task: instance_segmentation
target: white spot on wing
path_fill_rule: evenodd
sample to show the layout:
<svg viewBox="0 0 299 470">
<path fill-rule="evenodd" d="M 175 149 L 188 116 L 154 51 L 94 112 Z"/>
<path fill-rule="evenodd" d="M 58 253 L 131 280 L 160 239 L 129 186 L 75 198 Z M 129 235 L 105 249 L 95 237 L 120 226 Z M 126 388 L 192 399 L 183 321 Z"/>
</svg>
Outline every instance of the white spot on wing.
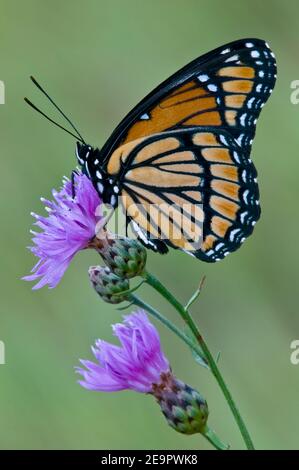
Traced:
<svg viewBox="0 0 299 470">
<path fill-rule="evenodd" d="M 244 135 L 245 134 L 240 134 L 240 136 L 236 140 L 240 146 L 241 146 Z"/>
<path fill-rule="evenodd" d="M 102 194 L 104 188 L 102 183 L 98 182 L 97 184 L 97 188 L 99 193 Z"/>
<path fill-rule="evenodd" d="M 217 86 L 213 84 L 210 84 L 206 87 L 211 91 L 216 92 L 217 90 Z"/>
<path fill-rule="evenodd" d="M 225 54 L 230 52 L 230 50 L 228 47 L 226 50 L 225 48 L 222 52 L 221 50 L 221 54 Z"/>
<path fill-rule="evenodd" d="M 225 135 L 220 135 L 220 140 L 224 145 L 228 146 L 228 143 L 225 137 L 223 136 Z"/>
<path fill-rule="evenodd" d="M 249 194 L 249 190 L 247 190 L 249 189 L 245 190 L 243 195 L 243 199 L 246 204 L 248 204 L 248 200 L 247 199 Z"/>
<path fill-rule="evenodd" d="M 148 239 L 147 238 L 145 234 L 137 224 L 136 222 L 132 221 L 132 225 L 133 229 L 140 239 L 147 245 L 151 246 L 156 250 L 157 250 L 156 245 L 153 243 Z"/>
<path fill-rule="evenodd" d="M 209 80 L 209 76 L 205 74 L 200 74 L 202 75 L 198 75 L 198 80 L 201 82 L 205 82 Z"/>
<path fill-rule="evenodd" d="M 249 99 L 247 105 L 247 106 L 250 110 L 252 107 L 252 105 L 255 100 L 255 98 L 253 97 Z"/>
<path fill-rule="evenodd" d="M 238 228 L 239 229 L 235 229 L 231 231 L 229 238 L 231 242 L 233 242 L 235 237 L 236 236 L 239 231 L 240 233 L 240 229 Z"/>
<path fill-rule="evenodd" d="M 241 115 L 240 120 L 240 124 L 243 126 L 245 126 L 246 113 L 245 113 Z"/>
<path fill-rule="evenodd" d="M 246 215 L 248 215 L 248 212 L 246 211 L 244 212 L 242 212 L 240 216 L 241 223 L 243 224 L 245 219 Z"/>
<path fill-rule="evenodd" d="M 235 150 L 233 153 L 234 158 L 237 163 L 240 163 L 240 160 L 237 152 Z"/>
<path fill-rule="evenodd" d="M 219 250 L 225 246 L 225 244 L 221 242 L 220 244 L 219 242 L 215 248 L 217 250 Z"/>
<path fill-rule="evenodd" d="M 225 60 L 225 62 L 229 62 L 238 60 L 239 56 L 237 55 L 233 55 L 235 56 L 229 57 L 229 58 Z"/>
</svg>

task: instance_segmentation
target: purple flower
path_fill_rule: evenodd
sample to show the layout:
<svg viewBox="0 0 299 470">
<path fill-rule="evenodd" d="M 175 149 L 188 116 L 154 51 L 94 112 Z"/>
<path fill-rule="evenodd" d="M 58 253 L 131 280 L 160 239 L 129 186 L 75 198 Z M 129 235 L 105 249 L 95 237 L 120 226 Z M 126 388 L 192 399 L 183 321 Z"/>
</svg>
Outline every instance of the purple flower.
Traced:
<svg viewBox="0 0 299 470">
<path fill-rule="evenodd" d="M 148 393 L 152 391 L 152 385 L 161 383 L 161 375 L 170 371 L 170 366 L 162 350 L 159 335 L 157 330 L 149 320 L 146 314 L 142 309 L 125 317 L 123 323 L 113 325 L 113 330 L 114 334 L 118 338 L 122 346 L 117 346 L 101 340 L 97 340 L 92 350 L 97 362 L 97 363 L 86 360 L 80 361 L 85 368 L 77 367 L 76 371 L 83 376 L 83 380 L 78 383 L 89 390 L 110 392 L 128 389 L 143 393 Z"/>
<path fill-rule="evenodd" d="M 53 201 L 41 199 L 48 213 L 46 217 L 40 216 L 32 213 L 36 220 L 35 225 L 42 230 L 38 232 L 30 231 L 33 235 L 32 240 L 35 245 L 29 248 L 33 254 L 39 258 L 39 260 L 32 270 L 32 274 L 23 278 L 24 279 L 30 281 L 40 280 L 32 289 L 38 289 L 46 285 L 53 289 L 58 284 L 71 261 L 77 252 L 87 247 L 90 240 L 95 236 L 97 223 L 102 219 L 100 208 L 101 201 L 90 180 L 80 172 L 75 177 L 74 185 L 75 197 L 72 197 L 72 182 L 65 177 L 62 188 L 57 193 L 56 189 L 52 191 Z"/>
</svg>

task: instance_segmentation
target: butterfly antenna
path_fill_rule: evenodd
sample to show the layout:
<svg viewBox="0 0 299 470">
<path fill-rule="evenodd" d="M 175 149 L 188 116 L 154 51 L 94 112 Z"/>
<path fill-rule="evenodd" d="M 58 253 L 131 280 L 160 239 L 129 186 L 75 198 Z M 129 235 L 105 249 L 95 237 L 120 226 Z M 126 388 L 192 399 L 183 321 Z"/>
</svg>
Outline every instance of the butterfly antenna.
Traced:
<svg viewBox="0 0 299 470">
<path fill-rule="evenodd" d="M 24 101 L 31 107 L 36 111 L 46 118 L 49 121 L 58 127 L 63 130 L 67 133 L 72 136 L 77 140 L 79 140 L 83 143 L 85 143 L 83 139 L 78 137 L 78 135 L 76 135 L 65 128 L 56 122 L 48 116 L 33 104 L 29 99 L 25 98 L 24 97 Z"/>
<path fill-rule="evenodd" d="M 34 84 L 47 98 L 71 126 L 73 130 L 77 133 L 77 135 L 82 142 L 85 143 L 85 142 L 82 136 L 78 130 L 72 122 L 66 115 L 62 110 L 42 87 L 33 76 L 30 76 L 30 78 Z M 60 127 L 64 129 L 65 130 L 63 127 L 58 125 L 58 127 Z M 29 105 L 28 101 L 30 101 L 26 99 L 26 101 Z M 35 107 L 36 110 L 41 111 L 39 110 Z M 58 124 L 54 122 L 56 125 Z"/>
</svg>

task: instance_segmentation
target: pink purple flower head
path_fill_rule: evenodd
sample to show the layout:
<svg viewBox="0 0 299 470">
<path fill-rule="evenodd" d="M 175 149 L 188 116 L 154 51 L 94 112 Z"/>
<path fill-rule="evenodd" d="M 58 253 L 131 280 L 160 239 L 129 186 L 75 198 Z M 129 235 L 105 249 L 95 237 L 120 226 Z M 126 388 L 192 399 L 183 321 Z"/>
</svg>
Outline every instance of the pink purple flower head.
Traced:
<svg viewBox="0 0 299 470">
<path fill-rule="evenodd" d="M 74 188 L 70 179 L 64 179 L 62 188 L 58 191 L 52 190 L 53 200 L 41 199 L 48 213 L 48 216 L 41 216 L 36 214 L 32 214 L 36 220 L 35 225 L 41 230 L 38 232 L 32 231 L 33 236 L 32 240 L 34 245 L 28 249 L 39 259 L 37 263 L 32 270 L 32 274 L 22 278 L 29 281 L 34 281 L 39 280 L 33 289 L 38 289 L 46 285 L 53 289 L 58 284 L 73 258 L 77 252 L 87 247 L 88 243 L 95 235 L 97 225 L 102 218 L 100 209 L 101 201 L 91 182 L 86 176 L 81 173 L 77 173 L 74 177 Z M 76 195 L 73 197 L 73 189 Z"/>
<path fill-rule="evenodd" d="M 92 350 L 97 362 L 85 360 L 80 361 L 84 368 L 80 367 L 76 368 L 77 372 L 82 375 L 83 380 L 79 381 L 80 385 L 90 390 L 108 392 L 129 389 L 144 393 L 148 393 L 152 391 L 152 385 L 160 383 L 161 374 L 166 373 L 170 371 L 170 365 L 162 350 L 159 335 L 157 330 L 149 320 L 146 314 L 143 310 L 139 310 L 134 313 L 124 317 L 124 322 L 112 326 L 114 334 L 119 340 L 121 346 L 117 346 L 102 340 L 97 340 Z"/>
</svg>

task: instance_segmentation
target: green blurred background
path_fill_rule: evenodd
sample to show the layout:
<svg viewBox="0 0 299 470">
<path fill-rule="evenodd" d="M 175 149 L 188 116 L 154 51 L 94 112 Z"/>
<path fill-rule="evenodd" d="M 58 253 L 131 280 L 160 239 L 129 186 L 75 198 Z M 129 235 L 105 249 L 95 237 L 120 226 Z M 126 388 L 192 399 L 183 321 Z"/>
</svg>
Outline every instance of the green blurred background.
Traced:
<svg viewBox="0 0 299 470">
<path fill-rule="evenodd" d="M 0 365 L 0 448 L 5 449 L 139 449 L 202 449 L 211 448 L 201 436 L 184 437 L 169 429 L 152 398 L 131 392 L 108 394 L 88 392 L 77 385 L 73 367 L 80 357 L 91 358 L 90 346 L 97 337 L 112 340 L 110 323 L 120 321 L 121 313 L 101 301 L 90 288 L 87 273 L 88 265 L 98 262 L 93 253 L 83 252 L 75 259 L 60 285 L 54 290 L 31 291 L 31 285 L 20 280 L 32 267 L 34 259 L 25 247 L 30 243 L 31 211 L 41 212 L 40 195 L 49 196 L 51 188 L 60 186 L 61 176 L 70 173 L 74 166 L 74 140 L 41 118 L 24 104 L 23 97 L 27 96 L 55 117 L 54 112 L 29 81 L 29 74 L 35 75 L 73 119 L 91 144 L 101 146 L 121 118 L 151 89 L 185 63 L 215 47 L 241 37 L 259 37 L 268 41 L 276 54 L 278 66 L 278 80 L 275 90 L 260 119 L 253 149 L 253 158 L 258 169 L 263 213 L 253 235 L 239 251 L 216 265 L 207 265 L 175 251 L 164 257 L 149 253 L 148 269 L 156 273 L 184 302 L 197 286 L 202 274 L 208 275 L 204 291 L 193 311 L 214 353 L 222 352 L 220 365 L 247 422 L 257 447 L 271 449 L 299 449 L 299 367 L 290 364 L 290 342 L 299 337 L 298 304 L 298 149 L 299 107 L 290 103 L 291 81 L 299 79 L 298 36 L 299 2 L 276 0 L 240 2 L 233 0 L 138 1 L 54 0 L 50 2 L 34 0 L 0 0 L 0 17 L 1 79 L 6 85 L 6 104 L 0 106 L 1 132 L 1 207 L 2 211 L 1 244 L 1 293 L 0 338 L 6 345 L 6 365 Z M 165 350 L 178 377 L 200 390 L 207 399 L 210 407 L 210 425 L 234 448 L 243 448 L 242 440 L 226 404 L 215 382 L 208 372 L 194 363 L 189 352 L 177 339 L 159 326 Z M 143 296 L 175 320 L 177 315 L 151 291 L 144 287 Z"/>
</svg>

